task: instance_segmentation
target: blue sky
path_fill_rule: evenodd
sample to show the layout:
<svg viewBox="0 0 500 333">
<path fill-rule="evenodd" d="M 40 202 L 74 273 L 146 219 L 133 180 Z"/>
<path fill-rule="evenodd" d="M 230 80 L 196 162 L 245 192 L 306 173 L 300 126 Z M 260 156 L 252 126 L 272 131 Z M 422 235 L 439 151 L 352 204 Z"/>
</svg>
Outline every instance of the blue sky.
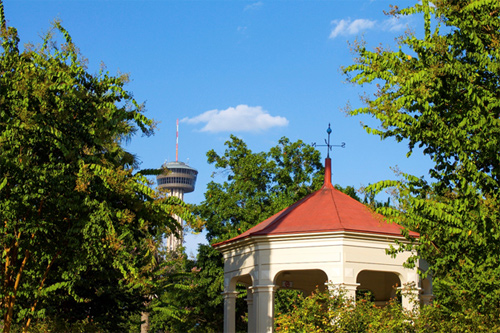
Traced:
<svg viewBox="0 0 500 333">
<path fill-rule="evenodd" d="M 346 149 L 336 149 L 332 152 L 333 182 L 345 186 L 351 185 L 358 188 L 383 179 L 395 179 L 391 166 L 419 176 L 426 175 L 431 162 L 419 152 L 406 159 L 407 146 L 366 134 L 359 122 L 374 123 L 369 117 L 347 117 L 342 110 L 348 102 L 354 107 L 361 105 L 358 96 L 363 93 L 373 93 L 371 86 L 360 88 L 347 84 L 339 68 L 353 63 L 349 44 L 362 37 L 369 47 L 391 45 L 396 48 L 394 40 L 408 28 L 421 32 L 421 22 L 416 17 L 396 21 L 384 15 L 391 2 L 405 8 L 416 1 L 395 0 L 267 1 L 159 1 L 89 1 L 68 0 L 64 1 L 4 0 L 4 8 L 8 24 L 17 28 L 22 42 L 40 43 L 40 36 L 49 29 L 54 18 L 59 18 L 88 62 L 89 72 L 97 72 L 102 61 L 110 73 L 125 72 L 130 74 L 131 81 L 127 88 L 139 102 L 146 102 L 147 116 L 158 121 L 158 132 L 151 138 L 133 138 L 127 149 L 137 154 L 142 162 L 141 168 L 157 168 L 165 161 L 175 161 L 176 118 L 180 118 L 179 158 L 199 171 L 196 191 L 185 196 L 186 202 L 197 203 L 203 201 L 203 194 L 214 170 L 206 161 L 206 152 L 212 148 L 221 153 L 230 134 L 240 136 L 253 151 L 269 150 L 283 136 L 308 143 L 323 143 L 329 122 L 332 127 L 332 144 L 346 142 Z M 194 252 L 198 241 L 203 241 L 203 235 L 186 237 L 187 254 Z"/>
</svg>

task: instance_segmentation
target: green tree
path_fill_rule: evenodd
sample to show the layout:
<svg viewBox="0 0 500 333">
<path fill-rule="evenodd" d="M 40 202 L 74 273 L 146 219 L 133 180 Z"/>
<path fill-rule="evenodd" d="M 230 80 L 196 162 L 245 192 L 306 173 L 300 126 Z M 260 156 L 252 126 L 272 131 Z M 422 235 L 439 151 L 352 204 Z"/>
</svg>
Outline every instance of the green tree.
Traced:
<svg viewBox="0 0 500 333">
<path fill-rule="evenodd" d="M 222 296 L 220 288 L 223 278 L 221 274 L 222 260 L 220 254 L 208 245 L 200 245 L 197 260 L 184 260 L 177 271 L 172 283 L 159 294 L 158 298 L 153 300 L 152 309 L 152 323 L 151 327 L 153 331 L 180 332 L 220 332 L 223 322 Z M 239 302 L 240 308 L 243 302 Z"/>
<path fill-rule="evenodd" d="M 9 332 L 16 322 L 27 331 L 32 321 L 49 316 L 60 316 L 65 320 L 89 320 L 100 324 L 103 330 L 118 330 L 131 314 L 140 311 L 147 297 L 154 289 L 156 273 L 162 268 L 154 258 L 163 234 L 175 231 L 179 224 L 171 217 L 173 213 L 189 221 L 193 220 L 187 207 L 178 199 L 161 195 L 150 188 L 147 178 L 138 171 L 134 157 L 120 146 L 137 131 L 149 136 L 153 131 L 153 122 L 142 114 L 143 109 L 124 88 L 126 76 L 115 77 L 103 72 L 93 75 L 88 73 L 68 32 L 56 21 L 53 28 L 62 34 L 64 42 L 58 46 L 51 33 L 47 34 L 40 48 L 28 47 L 20 51 L 17 30 L 6 25 L 2 2 L 0 1 L 0 38 L 2 49 L 0 57 L 0 245 L 2 253 L 0 261 L 0 311 L 4 332 Z"/>
<path fill-rule="evenodd" d="M 308 194 L 321 187 L 323 180 L 323 168 L 320 158 L 320 153 L 314 148 L 299 141 L 292 143 L 286 138 L 280 139 L 279 143 L 268 152 L 253 153 L 241 139 L 231 135 L 231 140 L 226 142 L 227 149 L 222 156 L 212 150 L 207 153 L 208 162 L 214 165 L 218 172 L 214 175 L 223 175 L 227 178 L 222 184 L 213 181 L 208 184 L 205 199 L 197 208 L 198 213 L 206 222 L 207 238 L 212 243 L 223 241 L 236 236 L 247 230 L 280 210 L 289 206 Z"/>
<path fill-rule="evenodd" d="M 431 158 L 434 164 L 429 173 L 429 180 L 402 173 L 401 181 L 383 181 L 371 186 L 370 190 L 378 191 L 392 186 L 398 192 L 396 206 L 379 209 L 389 219 L 421 234 L 406 249 L 413 249 L 430 264 L 437 303 L 452 316 L 465 313 L 473 309 L 498 321 L 500 302 L 500 183 L 500 3 L 496 0 L 434 0 L 431 4 L 425 0 L 413 7 L 405 9 L 392 8 L 391 14 L 397 16 L 420 14 L 424 17 L 424 34 L 421 39 L 411 32 L 399 38 L 399 49 L 394 51 L 380 47 L 371 52 L 362 43 L 356 47 L 357 58 L 354 64 L 343 69 L 350 81 L 359 85 L 376 84 L 376 94 L 363 97 L 366 106 L 349 111 L 351 115 L 368 114 L 379 120 L 378 127 L 365 126 L 367 131 L 384 139 L 391 138 L 409 143 L 409 156 L 416 146 L 423 148 L 423 153 Z"/>
</svg>

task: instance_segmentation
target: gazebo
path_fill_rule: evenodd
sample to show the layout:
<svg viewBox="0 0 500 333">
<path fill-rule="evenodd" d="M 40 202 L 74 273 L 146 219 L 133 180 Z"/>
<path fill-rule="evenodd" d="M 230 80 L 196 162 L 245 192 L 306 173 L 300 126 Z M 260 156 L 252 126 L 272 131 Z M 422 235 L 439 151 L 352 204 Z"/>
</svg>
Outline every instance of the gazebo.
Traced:
<svg viewBox="0 0 500 333">
<path fill-rule="evenodd" d="M 357 290 L 370 291 L 374 297 L 376 304 L 383 305 L 395 296 L 394 286 L 403 286 L 408 283 L 413 283 L 418 288 L 414 291 L 422 302 L 429 302 L 431 291 L 431 281 L 421 281 L 416 268 L 412 269 L 403 268 L 403 264 L 412 253 L 403 253 L 394 258 L 386 254 L 386 249 L 397 240 L 405 242 L 399 225 L 387 223 L 381 216 L 371 211 L 363 204 L 334 188 L 331 182 L 331 159 L 327 157 L 325 163 L 324 184 L 322 188 L 276 214 L 236 237 L 214 245 L 224 256 L 224 333 L 235 332 L 235 324 L 236 284 L 242 284 L 247 287 L 248 319 L 248 332 L 272 332 L 274 320 L 274 292 L 280 288 L 298 289 L 309 295 L 318 286 L 326 288 L 326 281 L 331 285 L 338 285 L 345 289 L 350 297 L 355 297 Z M 410 298 L 403 294 L 402 303 L 405 308 L 411 307 Z M 420 268 L 426 270 L 425 263 L 421 263 Z"/>
</svg>

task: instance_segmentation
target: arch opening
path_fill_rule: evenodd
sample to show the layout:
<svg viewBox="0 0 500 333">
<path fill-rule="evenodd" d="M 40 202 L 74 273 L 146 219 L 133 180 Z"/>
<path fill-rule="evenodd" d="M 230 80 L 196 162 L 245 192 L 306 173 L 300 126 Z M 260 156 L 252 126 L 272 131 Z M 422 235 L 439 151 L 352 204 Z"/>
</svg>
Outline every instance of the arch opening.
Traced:
<svg viewBox="0 0 500 333">
<path fill-rule="evenodd" d="M 401 287 L 401 280 L 398 274 L 392 272 L 380 271 L 362 270 L 357 276 L 356 281 L 359 285 L 356 292 L 356 299 L 366 297 L 372 301 L 378 306 L 384 306 L 392 299 L 397 298 L 400 303 L 401 299 L 397 293 L 397 288 Z"/>
<path fill-rule="evenodd" d="M 310 270 L 287 270 L 281 271 L 277 273 L 274 279 L 274 284 L 280 289 L 288 289 L 299 290 L 303 292 L 306 296 L 310 294 L 317 289 L 321 291 L 327 290 L 325 284 L 328 280 L 327 274 L 323 271 L 319 269 L 314 269 Z"/>
<path fill-rule="evenodd" d="M 328 280 L 327 274 L 323 271 L 318 269 L 312 270 L 287 270 L 279 272 L 274 279 L 274 283 L 278 288 L 275 293 L 274 298 L 274 313 L 289 313 L 297 303 L 299 295 L 308 296 L 312 294 L 315 290 L 325 291 L 327 287 L 326 284 Z"/>
</svg>

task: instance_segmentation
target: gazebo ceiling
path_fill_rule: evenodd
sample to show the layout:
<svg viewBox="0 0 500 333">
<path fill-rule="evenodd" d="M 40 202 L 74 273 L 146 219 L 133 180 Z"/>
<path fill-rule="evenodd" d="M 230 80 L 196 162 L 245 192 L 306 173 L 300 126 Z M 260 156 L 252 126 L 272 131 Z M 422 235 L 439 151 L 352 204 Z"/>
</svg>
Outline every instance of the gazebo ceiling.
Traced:
<svg viewBox="0 0 500 333">
<path fill-rule="evenodd" d="M 327 157 L 325 168 L 325 182 L 322 188 L 299 201 L 293 205 L 279 212 L 238 236 L 231 239 L 214 245 L 215 247 L 253 236 L 275 235 L 330 232 L 341 231 L 380 234 L 400 237 L 402 226 L 386 222 L 380 214 L 375 213 L 363 204 L 334 188 L 331 183 L 331 161 Z M 410 232 L 411 236 L 418 236 L 418 233 Z"/>
</svg>

